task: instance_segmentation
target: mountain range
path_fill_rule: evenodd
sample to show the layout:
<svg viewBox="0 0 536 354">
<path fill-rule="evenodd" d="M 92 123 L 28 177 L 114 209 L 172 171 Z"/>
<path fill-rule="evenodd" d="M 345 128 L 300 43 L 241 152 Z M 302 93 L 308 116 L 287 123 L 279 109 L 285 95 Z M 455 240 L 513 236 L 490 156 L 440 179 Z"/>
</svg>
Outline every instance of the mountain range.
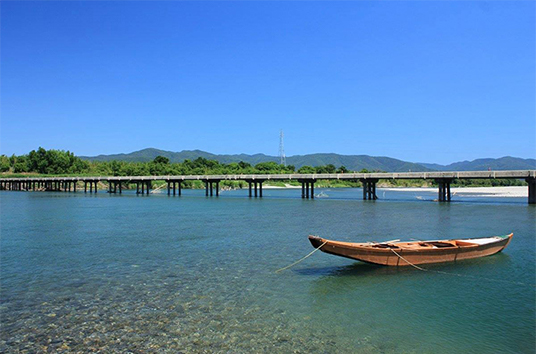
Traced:
<svg viewBox="0 0 536 354">
<path fill-rule="evenodd" d="M 458 162 L 447 165 L 428 163 L 414 163 L 387 157 L 381 157 L 365 155 L 343 155 L 332 153 L 317 153 L 313 154 L 290 156 L 286 158 L 287 165 L 294 165 L 297 169 L 303 166 L 318 166 L 332 164 L 337 167 L 344 166 L 350 170 L 357 171 L 364 169 L 371 171 L 402 172 L 413 171 L 446 171 L 495 170 L 517 170 L 536 169 L 536 159 L 526 159 L 506 156 L 501 158 L 489 158 Z M 146 162 L 151 161 L 158 156 L 168 157 L 171 163 L 182 162 L 187 159 L 194 160 L 200 157 L 225 163 L 238 162 L 242 161 L 255 165 L 261 162 L 280 162 L 280 157 L 261 154 L 249 155 L 245 154 L 225 155 L 218 155 L 199 150 L 185 150 L 178 152 L 166 151 L 153 148 L 145 149 L 125 154 L 100 155 L 92 157 L 84 156 L 80 158 L 91 161 L 110 161 L 114 160 L 132 162 Z"/>
</svg>

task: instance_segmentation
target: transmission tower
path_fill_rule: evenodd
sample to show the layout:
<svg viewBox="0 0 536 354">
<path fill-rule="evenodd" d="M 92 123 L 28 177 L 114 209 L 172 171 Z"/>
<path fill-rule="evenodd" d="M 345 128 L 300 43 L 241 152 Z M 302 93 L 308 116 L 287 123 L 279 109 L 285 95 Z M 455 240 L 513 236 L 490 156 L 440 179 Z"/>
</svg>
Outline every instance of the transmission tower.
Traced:
<svg viewBox="0 0 536 354">
<path fill-rule="evenodd" d="M 286 158 L 284 150 L 284 134 L 282 129 L 280 132 L 280 141 L 279 150 L 280 160 L 280 164 L 286 166 Z"/>
</svg>

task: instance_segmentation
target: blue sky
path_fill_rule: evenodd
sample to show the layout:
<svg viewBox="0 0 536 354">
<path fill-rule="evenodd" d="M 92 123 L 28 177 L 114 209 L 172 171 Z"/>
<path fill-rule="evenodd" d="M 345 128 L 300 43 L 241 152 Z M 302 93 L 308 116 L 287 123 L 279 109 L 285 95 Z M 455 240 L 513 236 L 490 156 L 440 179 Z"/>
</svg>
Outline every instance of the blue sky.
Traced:
<svg viewBox="0 0 536 354">
<path fill-rule="evenodd" d="M 366 2 L 9 2 L 1 1 L 1 69 L 0 152 L 7 155 L 26 153 L 40 146 L 73 151 L 79 156 L 128 152 L 150 147 L 174 151 L 198 149 L 220 154 L 249 153 L 278 154 L 280 129 L 284 130 L 286 156 L 322 152 L 387 156 L 415 162 L 447 163 L 484 157 L 514 156 L 534 159 L 536 152 L 536 95 L 535 2 L 410 1 Z"/>
</svg>

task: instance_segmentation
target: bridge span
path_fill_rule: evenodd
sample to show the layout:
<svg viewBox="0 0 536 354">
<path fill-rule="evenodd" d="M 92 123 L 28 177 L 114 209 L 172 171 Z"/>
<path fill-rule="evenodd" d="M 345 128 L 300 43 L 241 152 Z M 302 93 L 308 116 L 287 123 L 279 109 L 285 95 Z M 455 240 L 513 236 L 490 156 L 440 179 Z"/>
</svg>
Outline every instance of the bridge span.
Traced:
<svg viewBox="0 0 536 354">
<path fill-rule="evenodd" d="M 330 174 L 264 174 L 206 175 L 143 176 L 106 176 L 90 177 L 86 176 L 72 177 L 37 177 L 15 178 L 0 178 L 0 190 L 23 191 L 55 191 L 76 192 L 79 184 L 83 184 L 84 192 L 97 193 L 99 182 L 108 184 L 108 193 L 122 193 L 123 184 L 136 184 L 136 193 L 141 194 L 149 194 L 153 181 L 165 181 L 167 185 L 167 193 L 180 196 L 182 192 L 182 183 L 186 181 L 202 181 L 205 185 L 205 196 L 219 196 L 219 185 L 221 181 L 244 181 L 248 183 L 249 197 L 262 197 L 262 191 L 263 182 L 270 181 L 298 181 L 302 184 L 301 193 L 302 198 L 314 198 L 314 185 L 317 180 L 347 180 L 360 181 L 363 185 L 363 200 L 376 200 L 376 185 L 379 180 L 413 179 L 434 180 L 438 185 L 438 201 L 448 203 L 451 199 L 450 186 L 453 181 L 459 179 L 524 179 L 528 184 L 528 204 L 536 204 L 536 170 L 511 170 L 509 171 L 486 171 L 418 172 L 388 173 L 352 173 Z"/>
</svg>

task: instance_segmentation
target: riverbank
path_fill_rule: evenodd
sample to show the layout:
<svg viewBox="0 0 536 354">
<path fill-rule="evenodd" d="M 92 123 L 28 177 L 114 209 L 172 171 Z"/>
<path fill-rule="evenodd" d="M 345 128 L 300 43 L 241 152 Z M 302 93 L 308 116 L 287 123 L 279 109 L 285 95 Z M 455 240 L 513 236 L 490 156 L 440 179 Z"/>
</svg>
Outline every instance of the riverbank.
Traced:
<svg viewBox="0 0 536 354">
<path fill-rule="evenodd" d="M 528 188 L 525 186 L 499 186 L 497 187 L 463 187 L 451 188 L 451 195 L 475 196 L 492 197 L 528 197 Z M 378 190 L 391 191 L 423 192 L 437 192 L 438 188 L 428 187 L 393 187 L 389 188 L 378 188 Z"/>
</svg>

